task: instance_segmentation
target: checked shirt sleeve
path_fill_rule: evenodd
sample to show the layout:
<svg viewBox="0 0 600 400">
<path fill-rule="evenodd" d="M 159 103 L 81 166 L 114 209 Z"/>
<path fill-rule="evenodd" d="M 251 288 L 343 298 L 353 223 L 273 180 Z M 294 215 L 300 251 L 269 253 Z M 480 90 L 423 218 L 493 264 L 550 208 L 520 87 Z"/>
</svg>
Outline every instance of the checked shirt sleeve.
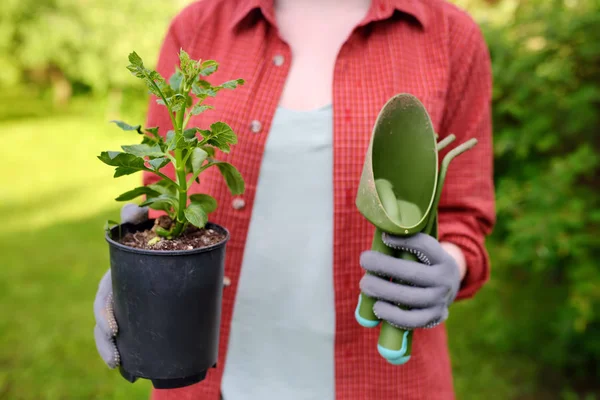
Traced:
<svg viewBox="0 0 600 400">
<path fill-rule="evenodd" d="M 486 45 L 479 29 L 474 24 L 465 26 L 451 33 L 450 40 L 451 64 L 451 73 L 447 95 L 447 105 L 441 126 L 440 139 L 452 133 L 457 137 L 456 141 L 441 153 L 440 159 L 453 147 L 471 138 L 476 138 L 479 142 L 474 148 L 456 158 L 450 165 L 444 186 L 439 208 L 439 225 L 440 241 L 448 241 L 460 247 L 464 252 L 467 263 L 467 272 L 457 297 L 459 299 L 472 297 L 481 286 L 489 279 L 490 271 L 489 257 L 484 245 L 485 238 L 491 231 L 495 222 L 495 212 L 493 178 L 493 164 L 491 110 L 491 74 L 490 59 Z"/>
</svg>

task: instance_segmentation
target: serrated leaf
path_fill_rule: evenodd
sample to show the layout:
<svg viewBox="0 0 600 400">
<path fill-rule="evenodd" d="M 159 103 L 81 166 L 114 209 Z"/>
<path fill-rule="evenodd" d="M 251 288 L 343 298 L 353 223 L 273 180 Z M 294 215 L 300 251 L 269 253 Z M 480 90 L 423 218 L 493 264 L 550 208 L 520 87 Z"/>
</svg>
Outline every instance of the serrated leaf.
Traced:
<svg viewBox="0 0 600 400">
<path fill-rule="evenodd" d="M 197 85 L 193 85 L 192 87 L 192 91 L 198 98 L 202 99 L 208 97 L 216 97 L 218 89 L 219 88 L 209 87 L 202 87 Z"/>
<path fill-rule="evenodd" d="M 169 159 L 165 157 L 160 157 L 162 158 L 157 158 L 149 160 L 148 162 L 150 165 L 152 170 L 157 171 L 159 170 L 168 164 L 170 160 Z"/>
<path fill-rule="evenodd" d="M 145 68 L 141 59 L 135 52 L 134 52 L 129 55 L 129 59 L 131 64 L 127 66 L 127 69 L 135 76 L 143 80 L 151 93 L 158 97 L 164 96 L 168 97 L 172 95 L 172 90 L 165 80 L 158 72 L 151 70 Z"/>
<path fill-rule="evenodd" d="M 126 131 L 136 131 L 140 134 L 142 134 L 141 125 L 130 125 L 122 121 L 116 120 L 109 121 L 113 123 L 114 123 L 123 130 Z"/>
<path fill-rule="evenodd" d="M 159 127 L 151 127 L 144 129 L 153 136 L 157 138 L 160 138 L 160 136 L 158 132 L 159 131 Z"/>
<path fill-rule="evenodd" d="M 126 201 L 134 199 L 142 195 L 148 195 L 146 196 L 156 197 L 160 195 L 160 193 L 154 190 L 148 186 L 141 186 L 129 191 L 122 194 L 115 199 L 117 201 Z"/>
<path fill-rule="evenodd" d="M 184 108 L 186 101 L 187 97 L 181 94 L 176 94 L 166 99 L 172 111 L 176 112 Z"/>
<path fill-rule="evenodd" d="M 143 68 L 143 61 L 139 55 L 135 52 L 133 52 L 129 54 L 128 58 L 130 63 L 135 66 L 141 68 Z"/>
<path fill-rule="evenodd" d="M 143 159 L 130 154 L 119 152 L 110 151 L 108 152 L 102 152 L 98 158 L 103 162 L 108 165 L 117 167 L 114 174 L 115 178 L 122 176 L 127 175 L 143 170 L 145 167 Z"/>
<path fill-rule="evenodd" d="M 196 138 L 196 136 L 197 128 L 188 128 L 190 129 L 186 129 L 183 133 L 184 138 L 187 140 L 191 140 L 195 138 Z"/>
<path fill-rule="evenodd" d="M 224 162 L 217 162 L 216 164 L 224 178 L 229 189 L 232 195 L 239 195 L 244 193 L 245 188 L 245 184 L 243 179 L 241 175 L 237 169 L 231 164 Z"/>
<path fill-rule="evenodd" d="M 170 77 L 169 82 L 170 86 L 173 91 L 177 92 L 179 91 L 184 78 L 183 73 L 179 69 Z"/>
<path fill-rule="evenodd" d="M 208 76 L 217 71 L 219 65 L 216 61 L 212 60 L 205 60 L 207 61 L 203 61 L 200 67 L 199 74 L 202 76 Z"/>
<path fill-rule="evenodd" d="M 193 149 L 191 156 L 191 160 L 192 170 L 194 173 L 198 171 L 201 167 L 203 162 L 205 161 L 208 156 L 208 154 L 202 149 L 198 147 L 197 147 Z"/>
<path fill-rule="evenodd" d="M 234 89 L 241 85 L 242 85 L 246 82 L 242 79 L 234 79 L 236 80 L 231 80 L 223 83 L 223 84 L 219 85 L 223 88 L 230 89 Z"/>
<path fill-rule="evenodd" d="M 153 138 L 149 136 L 144 136 L 142 139 L 142 144 L 153 146 L 157 144 L 157 139 Z"/>
<path fill-rule="evenodd" d="M 213 147 L 209 146 L 203 146 L 205 145 L 199 147 L 204 150 L 208 155 L 210 157 L 214 157 L 215 155 L 215 150 Z"/>
<path fill-rule="evenodd" d="M 141 169 L 132 168 L 126 167 L 117 167 L 113 176 L 114 178 L 118 178 L 118 177 L 132 174 L 140 171 Z"/>
<path fill-rule="evenodd" d="M 121 147 L 126 153 L 135 155 L 139 157 L 161 157 L 165 155 L 164 153 L 158 145 L 150 146 L 146 144 L 141 144 L 137 145 L 125 145 Z"/>
<path fill-rule="evenodd" d="M 180 49 L 179 56 L 180 62 L 180 66 L 181 70 L 185 76 L 189 76 L 194 73 L 195 67 L 194 63 L 195 64 L 194 60 L 192 60 L 187 52 L 182 49 Z"/>
<path fill-rule="evenodd" d="M 166 143 L 168 147 L 167 150 L 182 149 L 193 147 L 197 145 L 197 139 L 194 134 L 194 136 L 190 136 L 189 131 L 191 130 L 186 130 L 182 136 L 177 137 L 174 131 L 167 132 L 167 138 Z"/>
<path fill-rule="evenodd" d="M 198 128 L 195 128 L 195 130 L 203 139 L 208 138 L 210 137 L 211 133 L 211 131 L 210 130 L 206 130 Z"/>
<path fill-rule="evenodd" d="M 230 126 L 223 122 L 216 122 L 211 125 L 211 134 L 207 144 L 213 146 L 227 154 L 230 150 L 230 144 L 237 144 L 237 137 Z"/>
<path fill-rule="evenodd" d="M 112 166 L 121 167 L 143 169 L 144 167 L 144 159 L 131 154 L 121 152 L 109 151 L 104 151 L 98 157 L 101 161 L 108 165 Z"/>
<path fill-rule="evenodd" d="M 232 128 L 227 124 L 219 121 L 212 124 L 211 127 L 211 131 L 213 136 L 218 137 L 224 140 L 230 144 L 237 144 L 237 137 L 234 132 Z"/>
<path fill-rule="evenodd" d="M 166 141 L 167 149 L 169 150 L 173 150 L 176 148 L 177 144 L 175 141 L 176 137 L 175 131 L 171 130 L 169 130 L 166 135 Z"/>
<path fill-rule="evenodd" d="M 190 200 L 192 203 L 196 203 L 201 205 L 203 209 L 207 214 L 213 212 L 217 209 L 217 202 L 215 198 L 207 194 L 194 194 L 190 196 Z"/>
<path fill-rule="evenodd" d="M 153 209 L 159 210 L 170 211 L 171 207 L 177 211 L 178 207 L 178 200 L 175 196 L 168 194 L 162 194 L 158 196 L 150 198 L 140 204 L 140 207 L 148 206 Z"/>
<path fill-rule="evenodd" d="M 206 224 L 208 220 L 207 214 L 200 203 L 191 203 L 184 211 L 185 216 L 188 221 L 192 224 L 202 229 Z"/>
<path fill-rule="evenodd" d="M 164 179 L 161 180 L 153 184 L 148 186 L 149 187 L 160 194 L 170 195 L 174 197 L 176 196 L 177 192 L 177 187 L 171 181 Z"/>
<path fill-rule="evenodd" d="M 214 107 L 209 105 L 202 105 L 198 104 L 194 106 L 191 111 L 190 111 L 192 115 L 196 115 L 200 114 L 205 111 L 210 109 L 214 109 Z"/>
</svg>

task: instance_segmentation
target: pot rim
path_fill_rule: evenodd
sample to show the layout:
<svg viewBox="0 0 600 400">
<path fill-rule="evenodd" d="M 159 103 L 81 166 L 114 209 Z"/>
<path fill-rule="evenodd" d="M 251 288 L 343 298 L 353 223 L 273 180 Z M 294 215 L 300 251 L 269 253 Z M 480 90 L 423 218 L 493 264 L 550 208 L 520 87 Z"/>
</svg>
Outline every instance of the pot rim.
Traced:
<svg viewBox="0 0 600 400">
<path fill-rule="evenodd" d="M 151 250 L 134 248 L 122 244 L 112 239 L 109 234 L 113 229 L 117 229 L 119 226 L 130 225 L 136 226 L 142 224 L 121 224 L 114 227 L 109 231 L 105 233 L 105 238 L 109 245 L 117 248 L 123 251 L 139 254 L 162 256 L 176 256 L 197 254 L 210 251 L 223 246 L 230 240 L 230 232 L 224 227 L 218 224 L 210 222 L 207 222 L 206 227 L 210 227 L 212 229 L 216 228 L 225 234 L 225 238 L 219 242 L 206 247 L 192 249 L 190 250 Z M 143 223 L 154 220 L 150 219 Z"/>
</svg>

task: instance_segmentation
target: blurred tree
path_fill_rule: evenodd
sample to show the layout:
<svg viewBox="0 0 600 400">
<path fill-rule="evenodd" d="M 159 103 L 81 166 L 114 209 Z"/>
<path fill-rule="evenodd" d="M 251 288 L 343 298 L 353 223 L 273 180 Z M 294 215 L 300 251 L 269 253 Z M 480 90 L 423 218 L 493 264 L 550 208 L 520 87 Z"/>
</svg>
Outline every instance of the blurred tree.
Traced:
<svg viewBox="0 0 600 400">
<path fill-rule="evenodd" d="M 529 355 L 540 361 L 541 373 L 553 372 L 575 386 L 600 382 L 600 208 L 598 192 L 600 177 L 599 137 L 600 115 L 600 0 L 529 0 L 518 3 L 510 20 L 503 24 L 483 24 L 493 60 L 494 86 L 495 163 L 496 175 L 498 223 L 492 239 L 495 257 L 494 272 L 498 281 L 499 301 L 492 313 L 496 313 L 487 329 L 494 331 L 489 336 L 498 346 Z"/>
<path fill-rule="evenodd" d="M 63 102 L 70 96 L 73 83 L 91 89 L 94 93 L 107 94 L 111 89 L 127 87 L 131 81 L 123 65 L 128 55 L 134 49 L 148 60 L 155 58 L 170 18 L 191 0 L 166 1 L 156 0 L 139 1 L 133 0 L 119 0 L 117 4 L 111 0 L 4 0 L 0 12 L 0 71 L 0 84 L 8 86 L 30 81 L 40 85 L 50 84 L 53 88 L 56 102 Z"/>
</svg>

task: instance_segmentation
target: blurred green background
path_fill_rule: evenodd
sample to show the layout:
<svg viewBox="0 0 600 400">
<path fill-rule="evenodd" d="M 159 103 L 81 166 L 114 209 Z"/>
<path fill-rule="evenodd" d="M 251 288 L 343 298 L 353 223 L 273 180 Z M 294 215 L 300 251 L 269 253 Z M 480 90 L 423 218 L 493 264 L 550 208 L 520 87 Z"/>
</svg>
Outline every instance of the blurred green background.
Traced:
<svg viewBox="0 0 600 400">
<path fill-rule="evenodd" d="M 76 0 L 3 0 L 0 6 L 0 136 L 4 144 L 0 149 L 4 170 L 0 178 L 0 386 L 0 399 L 147 399 L 150 388 L 146 382 L 128 384 L 102 364 L 93 345 L 92 301 L 98 281 L 108 265 L 106 246 L 101 238 L 103 222 L 119 214 L 114 195 L 132 187 L 140 178 L 134 175 L 116 180 L 95 157 L 101 150 L 119 147 L 123 137 L 105 122 L 114 117 L 143 122 L 146 104 L 145 92 L 124 68 L 127 53 L 134 49 L 147 60 L 154 60 L 170 17 L 190 1 Z M 474 300 L 453 305 L 448 327 L 458 399 L 600 399 L 600 208 L 598 203 L 600 128 L 600 0 L 455 0 L 471 12 L 484 30 L 493 60 L 494 86 L 495 172 L 498 224 L 488 244 L 493 263 L 493 278 Z"/>
</svg>

